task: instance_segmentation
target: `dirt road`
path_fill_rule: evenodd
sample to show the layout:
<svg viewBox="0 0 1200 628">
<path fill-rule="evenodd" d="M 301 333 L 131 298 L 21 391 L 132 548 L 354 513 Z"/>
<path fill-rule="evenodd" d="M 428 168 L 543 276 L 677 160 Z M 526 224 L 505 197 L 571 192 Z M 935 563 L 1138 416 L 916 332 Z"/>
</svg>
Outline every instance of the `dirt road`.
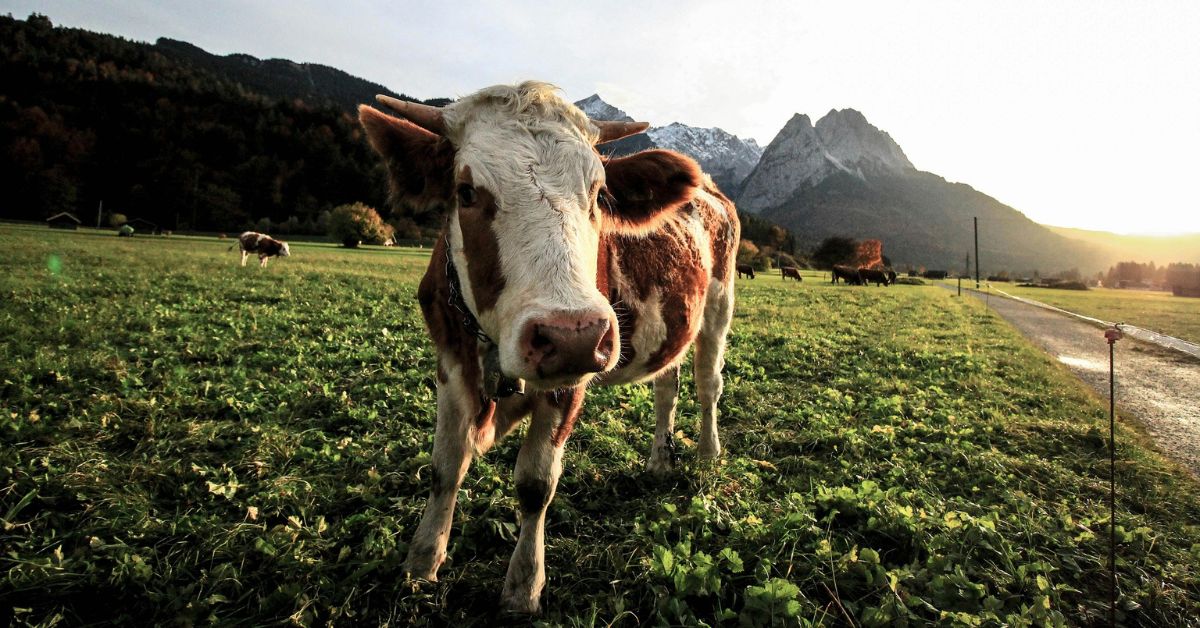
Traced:
<svg viewBox="0 0 1200 628">
<path fill-rule="evenodd" d="M 1200 361 L 1178 352 L 1129 339 L 1118 342 L 1116 356 L 1116 373 L 1118 413 L 1122 409 L 1133 414 L 1163 451 L 1200 476 Z M 995 295 L 986 300 L 994 311 L 1011 323 L 1026 336 L 1045 349 L 1104 397 L 1108 397 L 1108 351 L 1103 329 L 1058 313 Z M 984 299 L 983 295 L 972 292 L 974 296 Z"/>
</svg>

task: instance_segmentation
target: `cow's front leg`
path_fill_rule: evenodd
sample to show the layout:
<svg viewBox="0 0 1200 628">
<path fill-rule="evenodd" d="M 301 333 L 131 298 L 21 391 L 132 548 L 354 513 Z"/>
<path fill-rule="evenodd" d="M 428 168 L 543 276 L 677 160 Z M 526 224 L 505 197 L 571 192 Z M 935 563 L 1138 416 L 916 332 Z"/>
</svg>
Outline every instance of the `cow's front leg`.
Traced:
<svg viewBox="0 0 1200 628">
<path fill-rule="evenodd" d="M 248 255 L 248 253 L 244 250 L 242 251 L 241 252 L 241 266 L 245 266 L 247 261 Z"/>
<path fill-rule="evenodd" d="M 260 256 L 260 268 L 265 267 L 267 264 L 269 258 L 266 256 Z"/>
<path fill-rule="evenodd" d="M 544 525 L 547 508 L 554 495 L 561 471 L 564 445 L 581 407 L 584 393 L 581 387 L 572 390 L 541 394 L 535 404 L 532 419 L 517 459 L 515 483 L 521 520 L 517 545 L 510 561 L 502 595 L 502 605 L 506 611 L 521 613 L 537 613 L 540 607 L 539 598 L 545 583 L 544 552 Z"/>
<path fill-rule="evenodd" d="M 646 466 L 646 472 L 661 476 L 673 469 L 675 450 L 675 445 L 673 436 L 679 388 L 680 367 L 676 365 L 662 373 L 654 382 L 654 406 L 656 417 L 656 428 L 651 451 Z"/>
<path fill-rule="evenodd" d="M 461 369 L 450 359 L 440 360 L 437 390 L 437 419 L 432 455 L 430 495 L 423 515 L 411 543 L 404 569 L 413 577 L 434 581 L 439 567 L 444 560 L 458 492 L 472 457 L 475 422 L 481 411 L 485 411 L 476 386 L 469 385 L 463 378 Z"/>
</svg>

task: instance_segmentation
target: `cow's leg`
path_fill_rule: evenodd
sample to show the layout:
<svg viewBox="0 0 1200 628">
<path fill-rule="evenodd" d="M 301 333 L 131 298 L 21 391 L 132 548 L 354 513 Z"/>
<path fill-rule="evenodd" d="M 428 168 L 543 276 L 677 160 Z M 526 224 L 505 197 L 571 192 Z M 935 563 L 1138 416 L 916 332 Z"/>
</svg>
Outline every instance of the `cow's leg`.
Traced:
<svg viewBox="0 0 1200 628">
<path fill-rule="evenodd" d="M 248 256 L 248 252 L 242 249 L 241 254 L 241 266 L 245 267 Z"/>
<path fill-rule="evenodd" d="M 433 445 L 430 495 L 422 518 L 412 540 L 404 568 L 412 577 L 436 580 L 437 571 L 444 559 L 458 491 L 472 458 L 476 419 L 482 408 L 476 386 L 470 386 L 462 376 L 460 368 L 448 358 L 440 360 L 437 388 L 437 420 Z"/>
<path fill-rule="evenodd" d="M 676 365 L 662 373 L 654 382 L 654 406 L 656 418 L 656 428 L 651 452 L 646 465 L 646 472 L 660 476 L 672 470 L 675 447 L 673 435 L 679 388 L 680 367 Z"/>
<path fill-rule="evenodd" d="M 517 544 L 509 564 L 501 599 L 504 610 L 520 613 L 537 613 L 540 607 L 539 598 L 545 583 L 544 552 L 544 525 L 547 508 L 554 495 L 562 467 L 562 457 L 566 438 L 580 409 L 584 394 L 583 387 L 564 392 L 540 394 L 535 403 L 532 418 L 517 459 L 515 479 L 521 522 Z"/>
<path fill-rule="evenodd" d="M 713 458 L 719 456 L 721 449 L 717 427 L 717 404 L 723 391 L 723 370 L 726 339 L 733 313 L 733 282 L 725 284 L 713 279 L 709 286 L 704 315 L 696 345 L 694 368 L 698 399 L 701 409 L 701 430 L 699 452 L 702 457 Z"/>
<path fill-rule="evenodd" d="M 269 257 L 264 255 L 260 255 L 260 268 L 265 267 L 267 264 Z"/>
</svg>

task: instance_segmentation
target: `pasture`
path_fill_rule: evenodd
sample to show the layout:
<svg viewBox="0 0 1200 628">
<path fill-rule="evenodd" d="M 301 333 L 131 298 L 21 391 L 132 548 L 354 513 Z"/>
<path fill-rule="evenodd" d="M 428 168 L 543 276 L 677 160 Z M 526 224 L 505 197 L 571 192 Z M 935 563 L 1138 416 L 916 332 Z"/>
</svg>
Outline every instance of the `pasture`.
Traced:
<svg viewBox="0 0 1200 628">
<path fill-rule="evenodd" d="M 1109 321 L 1126 323 L 1162 333 L 1195 343 L 1200 343 L 1200 299 L 1173 296 L 1168 292 L 1101 288 L 1095 288 L 1085 291 L 1033 288 L 995 283 L 993 287 L 1015 295 L 1039 301 L 1074 312 Z"/>
<path fill-rule="evenodd" d="M 426 498 L 434 416 L 433 361 L 416 305 L 415 287 L 428 258 L 421 250 L 350 250 L 301 243 L 265 269 L 241 268 L 228 240 L 113 236 L 0 226 L 0 517 L 0 611 L 11 606 L 19 623 L 422 624 L 494 625 L 499 591 L 516 529 L 516 497 L 510 480 L 520 438 L 511 437 L 473 464 L 463 485 L 446 565 L 438 583 L 405 582 L 401 563 Z M 655 426 L 649 385 L 593 390 L 567 447 L 563 477 L 547 520 L 545 622 L 552 625 L 707 624 L 711 625 L 1092 624 L 1107 619 L 1107 406 L 974 299 L 960 299 L 937 286 L 833 287 L 810 274 L 802 284 L 780 282 L 777 271 L 740 283 L 721 406 L 724 457 L 713 465 L 695 459 L 696 403 L 687 366 L 679 415 L 680 465 L 668 481 L 656 482 L 641 473 Z M 1150 449 L 1139 432 L 1119 424 L 1118 531 L 1122 622 L 1180 626 L 1200 618 L 1200 494 L 1197 483 Z"/>
</svg>

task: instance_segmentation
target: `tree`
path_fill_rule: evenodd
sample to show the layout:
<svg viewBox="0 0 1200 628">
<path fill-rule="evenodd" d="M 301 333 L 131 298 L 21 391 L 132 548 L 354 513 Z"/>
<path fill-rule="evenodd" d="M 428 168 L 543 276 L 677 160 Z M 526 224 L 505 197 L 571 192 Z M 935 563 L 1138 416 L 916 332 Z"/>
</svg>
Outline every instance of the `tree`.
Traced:
<svg viewBox="0 0 1200 628">
<path fill-rule="evenodd" d="M 393 237 L 394 230 L 391 225 L 384 222 L 376 210 L 360 202 L 335 207 L 330 216 L 328 233 L 335 241 L 340 242 L 349 247 L 357 246 L 359 242 L 369 244 L 382 244 Z"/>
<path fill-rule="evenodd" d="M 852 238 L 839 236 L 828 237 L 821 242 L 811 256 L 812 261 L 817 268 L 824 269 L 831 269 L 834 265 L 852 263 L 857 253 L 858 242 Z"/>
<path fill-rule="evenodd" d="M 880 240 L 874 239 L 869 239 L 859 243 L 856 249 L 855 259 L 855 263 L 858 268 L 875 268 L 881 265 L 882 253 L 882 244 Z"/>
</svg>

